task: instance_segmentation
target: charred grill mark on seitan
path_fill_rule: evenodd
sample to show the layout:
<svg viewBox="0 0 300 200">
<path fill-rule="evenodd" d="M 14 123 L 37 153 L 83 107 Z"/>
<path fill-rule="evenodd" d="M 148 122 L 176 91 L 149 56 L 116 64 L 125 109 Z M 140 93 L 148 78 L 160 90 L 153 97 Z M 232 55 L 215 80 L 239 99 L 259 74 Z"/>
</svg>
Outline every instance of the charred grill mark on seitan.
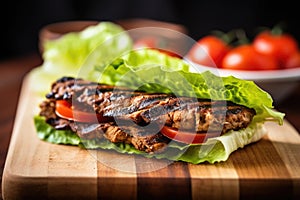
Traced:
<svg viewBox="0 0 300 200">
<path fill-rule="evenodd" d="M 224 133 L 230 130 L 237 130 L 247 127 L 255 114 L 255 111 L 244 106 L 234 104 L 229 102 L 219 101 L 202 100 L 185 97 L 178 97 L 168 94 L 151 94 L 139 91 L 134 91 L 126 88 L 116 87 L 96 83 L 70 77 L 63 77 L 52 84 L 52 88 L 50 93 L 46 95 L 47 100 L 40 105 L 41 109 L 40 115 L 45 116 L 48 123 L 58 129 L 70 129 L 77 133 L 80 137 L 88 139 L 105 137 L 112 142 L 123 142 L 131 144 L 141 151 L 152 152 L 162 148 L 167 145 L 170 140 L 159 133 L 152 131 L 145 126 L 153 122 L 182 130 L 187 130 L 193 132 L 199 132 L 216 131 Z M 73 99 L 73 106 L 80 104 L 80 110 L 91 110 L 105 116 L 112 117 L 124 122 L 124 126 L 113 122 L 95 124 L 81 123 L 75 123 L 59 117 L 55 114 L 55 101 L 62 99 L 71 102 Z M 129 120 L 134 122 L 137 126 L 125 126 Z"/>
</svg>

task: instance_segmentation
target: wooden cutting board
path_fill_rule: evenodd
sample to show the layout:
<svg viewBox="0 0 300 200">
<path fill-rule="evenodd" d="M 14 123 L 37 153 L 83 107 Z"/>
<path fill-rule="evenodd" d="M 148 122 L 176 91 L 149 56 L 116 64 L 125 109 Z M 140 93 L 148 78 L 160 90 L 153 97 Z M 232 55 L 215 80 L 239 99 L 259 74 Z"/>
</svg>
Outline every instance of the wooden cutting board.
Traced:
<svg viewBox="0 0 300 200">
<path fill-rule="evenodd" d="M 211 164 L 207 163 L 196 165 L 179 162 L 170 163 L 163 160 L 149 159 L 131 155 L 126 155 L 103 151 L 88 151 L 77 147 L 51 144 L 38 139 L 33 124 L 33 117 L 37 110 L 37 106 L 41 99 L 30 90 L 32 83 L 28 75 L 24 81 L 9 149 L 3 175 L 2 191 L 4 200 L 17 199 L 138 199 L 165 199 L 169 198 L 184 199 L 201 199 L 205 198 L 212 199 L 268 199 L 273 198 L 300 199 L 300 138 L 299 134 L 288 121 L 284 121 L 283 127 L 273 123 L 267 123 L 268 134 L 260 141 L 247 146 L 234 152 L 226 162 Z"/>
</svg>

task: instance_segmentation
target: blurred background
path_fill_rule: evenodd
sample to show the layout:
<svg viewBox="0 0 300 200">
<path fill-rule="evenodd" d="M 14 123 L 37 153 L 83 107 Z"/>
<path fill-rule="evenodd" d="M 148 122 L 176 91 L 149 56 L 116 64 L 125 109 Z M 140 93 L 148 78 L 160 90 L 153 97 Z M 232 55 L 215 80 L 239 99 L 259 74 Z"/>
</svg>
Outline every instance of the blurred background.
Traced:
<svg viewBox="0 0 300 200">
<path fill-rule="evenodd" d="M 218 30 L 226 32 L 236 28 L 241 28 L 245 30 L 250 38 L 260 26 L 272 27 L 280 22 L 285 24 L 285 31 L 291 33 L 299 42 L 300 38 L 300 31 L 297 10 L 296 1 L 287 0 L 283 1 L 265 1 L 253 0 L 249 1 L 231 0 L 191 0 L 187 1 L 173 0 L 111 0 L 86 0 L 82 1 L 76 0 L 36 0 L 18 1 L 10 0 L 12 1 L 2 2 L 0 15 L 1 25 L 1 36 L 0 59 L 6 59 L 12 57 L 38 52 L 38 38 L 39 30 L 44 26 L 50 23 L 69 20 L 96 20 L 100 21 L 107 20 L 113 20 L 136 18 L 144 18 L 169 22 L 182 24 L 187 28 L 189 36 L 196 40 L 203 36 L 208 34 L 213 30 Z"/>
</svg>

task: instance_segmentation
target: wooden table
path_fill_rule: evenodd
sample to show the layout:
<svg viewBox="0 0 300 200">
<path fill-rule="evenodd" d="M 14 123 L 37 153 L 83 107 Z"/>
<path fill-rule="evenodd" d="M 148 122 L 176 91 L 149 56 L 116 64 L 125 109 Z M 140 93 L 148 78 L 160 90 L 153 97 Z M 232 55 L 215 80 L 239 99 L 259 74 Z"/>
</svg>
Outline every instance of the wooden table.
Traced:
<svg viewBox="0 0 300 200">
<path fill-rule="evenodd" d="M 38 54 L 34 54 L 26 56 L 12 59 L 0 62 L 0 89 L 1 93 L 0 104 L 0 166 L 0 185 L 1 187 L 3 169 L 11 136 L 19 96 L 23 78 L 31 69 L 41 64 L 42 60 Z M 300 133 L 300 107 L 299 103 L 300 101 L 300 83 L 293 94 L 292 94 L 285 100 L 276 106 L 277 109 L 285 113 L 286 113 L 286 118 Z M 0 200 L 2 195 L 0 190 Z"/>
</svg>

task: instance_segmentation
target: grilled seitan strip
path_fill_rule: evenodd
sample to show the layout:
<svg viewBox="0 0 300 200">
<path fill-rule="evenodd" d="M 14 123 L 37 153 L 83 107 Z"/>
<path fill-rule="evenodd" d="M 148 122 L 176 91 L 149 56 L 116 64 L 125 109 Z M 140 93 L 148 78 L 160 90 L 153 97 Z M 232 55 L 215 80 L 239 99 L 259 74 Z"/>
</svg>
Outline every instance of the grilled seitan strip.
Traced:
<svg viewBox="0 0 300 200">
<path fill-rule="evenodd" d="M 89 139 L 104 137 L 112 142 L 121 142 L 130 143 L 140 150 L 148 152 L 152 152 L 164 147 L 170 141 L 157 131 L 150 130 L 147 125 L 152 124 L 158 124 L 160 127 L 164 125 L 182 130 L 187 130 L 191 132 L 206 132 L 210 131 L 224 133 L 230 130 L 237 130 L 247 127 L 255 114 L 254 110 L 243 106 L 223 101 L 217 101 L 203 100 L 185 97 L 177 97 L 170 94 L 152 94 L 139 91 L 134 91 L 129 89 L 99 84 L 79 79 L 75 79 L 70 77 L 64 77 L 52 84 L 51 92 L 46 95 L 47 100 L 41 104 L 41 110 L 40 115 L 45 116 L 48 123 L 58 129 L 71 129 L 81 137 Z M 94 124 L 74 122 L 58 117 L 55 112 L 55 102 L 62 99 L 70 101 L 75 108 L 80 104 L 80 110 L 89 110 L 101 115 L 114 118 L 114 121 L 105 123 Z M 128 122 L 133 122 L 129 126 Z"/>
</svg>

